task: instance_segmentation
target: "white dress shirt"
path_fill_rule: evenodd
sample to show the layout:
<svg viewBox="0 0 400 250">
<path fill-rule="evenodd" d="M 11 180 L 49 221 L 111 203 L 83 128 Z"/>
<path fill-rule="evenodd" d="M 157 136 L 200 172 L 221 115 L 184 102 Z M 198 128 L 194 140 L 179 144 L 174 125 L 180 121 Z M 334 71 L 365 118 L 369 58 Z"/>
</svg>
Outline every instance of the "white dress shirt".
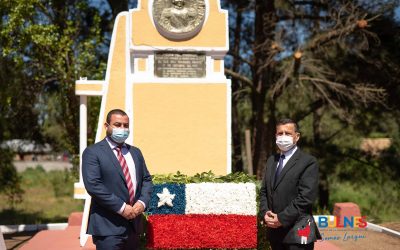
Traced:
<svg viewBox="0 0 400 250">
<path fill-rule="evenodd" d="M 282 154 L 286 156 L 285 157 L 283 160 L 283 165 L 282 169 L 284 168 L 286 164 L 290 159 L 297 149 L 297 147 L 295 144 L 294 147 L 293 147 L 289 150 L 285 152 L 281 152 L 281 156 Z"/>
<path fill-rule="evenodd" d="M 135 194 L 136 194 L 137 181 L 136 176 L 136 169 L 134 161 L 132 156 L 127 147 L 125 143 L 124 143 L 121 148 L 121 152 L 124 157 L 128 167 L 132 182 Z M 106 137 L 106 139 L 114 154 L 118 161 L 116 146 L 120 146 L 114 142 L 108 137 Z M 127 203 L 124 203 L 121 208 L 118 212 L 120 215 L 124 211 L 126 204 Z M 140 200 L 137 200 L 143 204 L 144 208 L 146 207 L 144 203 Z"/>
</svg>

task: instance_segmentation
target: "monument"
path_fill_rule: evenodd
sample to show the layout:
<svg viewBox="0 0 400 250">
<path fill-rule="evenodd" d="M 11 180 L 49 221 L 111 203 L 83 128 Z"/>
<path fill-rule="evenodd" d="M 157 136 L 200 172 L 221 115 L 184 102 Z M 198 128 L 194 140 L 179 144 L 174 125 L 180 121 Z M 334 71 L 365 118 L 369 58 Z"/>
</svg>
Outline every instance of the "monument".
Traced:
<svg viewBox="0 0 400 250">
<path fill-rule="evenodd" d="M 119 14 L 115 21 L 110 47 L 105 80 L 96 81 L 83 78 L 76 81 L 76 94 L 80 96 L 80 154 L 87 147 L 87 96 L 101 96 L 102 99 L 95 141 L 99 141 L 105 137 L 104 123 L 106 114 L 112 109 L 117 108 L 124 109 L 131 118 L 130 122 L 131 134 L 126 142 L 138 146 L 142 151 L 151 174 L 162 174 L 180 172 L 188 175 L 211 170 L 216 174 L 223 175 L 231 172 L 231 91 L 230 82 L 224 75 L 224 56 L 228 50 L 228 13 L 220 8 L 220 0 L 139 0 L 137 8 Z M 81 234 L 81 245 L 88 239 L 85 235 L 88 210 L 90 206 L 90 198 L 85 191 L 81 176 L 79 182 L 75 184 L 75 198 L 86 199 Z"/>
</svg>

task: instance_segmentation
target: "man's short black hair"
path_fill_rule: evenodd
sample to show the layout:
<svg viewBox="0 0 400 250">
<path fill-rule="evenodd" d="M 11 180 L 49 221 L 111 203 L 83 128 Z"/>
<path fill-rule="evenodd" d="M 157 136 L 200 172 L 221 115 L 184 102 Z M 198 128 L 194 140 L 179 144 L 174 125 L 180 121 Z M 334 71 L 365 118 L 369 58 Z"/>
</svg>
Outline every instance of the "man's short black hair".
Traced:
<svg viewBox="0 0 400 250">
<path fill-rule="evenodd" d="M 108 115 L 107 113 L 106 121 L 109 125 L 110 124 L 111 118 L 112 115 L 116 114 L 124 116 L 127 116 L 126 112 L 122 111 L 124 110 L 118 109 L 114 109 L 110 111 L 109 111 Z"/>
<path fill-rule="evenodd" d="M 300 133 L 299 124 L 298 126 L 297 122 L 291 119 L 287 118 L 285 118 L 278 120 L 277 124 L 276 125 L 276 126 L 288 124 L 294 124 L 295 132 Z"/>
</svg>

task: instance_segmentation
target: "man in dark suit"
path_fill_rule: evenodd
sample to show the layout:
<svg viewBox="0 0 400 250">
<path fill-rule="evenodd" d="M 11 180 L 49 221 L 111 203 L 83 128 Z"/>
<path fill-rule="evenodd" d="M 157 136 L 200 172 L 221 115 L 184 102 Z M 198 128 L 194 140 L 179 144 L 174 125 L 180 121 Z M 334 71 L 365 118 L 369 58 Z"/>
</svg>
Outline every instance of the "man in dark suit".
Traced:
<svg viewBox="0 0 400 250">
<path fill-rule="evenodd" d="M 314 249 L 314 244 L 313 240 L 307 244 L 303 242 L 294 242 L 289 239 L 301 236 L 294 236 L 300 228 L 295 228 L 295 223 L 306 216 L 312 221 L 307 221 L 307 228 L 311 224 L 312 232 L 314 239 L 318 238 L 319 234 L 318 230 L 312 218 L 312 205 L 317 196 L 318 184 L 318 166 L 316 158 L 300 150 L 296 145 L 300 137 L 300 135 L 297 123 L 290 119 L 282 119 L 277 123 L 276 130 L 276 143 L 279 149 L 279 153 L 268 158 L 260 192 L 260 212 L 267 227 L 267 236 L 273 250 L 277 250 Z"/>
<path fill-rule="evenodd" d="M 125 141 L 129 135 L 129 118 L 125 112 L 119 109 L 114 109 L 109 112 L 104 125 L 106 129 L 106 138 L 99 142 L 85 149 L 82 160 L 82 172 L 85 188 L 92 198 L 87 232 L 92 235 L 94 244 L 98 250 L 129 250 L 138 249 L 139 235 L 143 230 L 142 226 L 143 218 L 142 214 L 149 205 L 150 198 L 153 187 L 151 176 L 147 168 L 141 151 L 136 147 L 126 144 Z"/>
</svg>

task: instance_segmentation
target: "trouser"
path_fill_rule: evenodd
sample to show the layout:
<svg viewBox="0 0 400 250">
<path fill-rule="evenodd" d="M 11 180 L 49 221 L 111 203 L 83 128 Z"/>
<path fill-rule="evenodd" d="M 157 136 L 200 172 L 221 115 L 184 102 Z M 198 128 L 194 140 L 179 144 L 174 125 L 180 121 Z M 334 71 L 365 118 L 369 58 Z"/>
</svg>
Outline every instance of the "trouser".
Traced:
<svg viewBox="0 0 400 250">
<path fill-rule="evenodd" d="M 93 236 L 93 242 L 96 246 L 96 250 L 135 250 L 139 249 L 139 238 L 137 234 L 132 230 L 128 230 L 128 234 L 126 235 L 121 235 L 99 236 Z"/>
</svg>

